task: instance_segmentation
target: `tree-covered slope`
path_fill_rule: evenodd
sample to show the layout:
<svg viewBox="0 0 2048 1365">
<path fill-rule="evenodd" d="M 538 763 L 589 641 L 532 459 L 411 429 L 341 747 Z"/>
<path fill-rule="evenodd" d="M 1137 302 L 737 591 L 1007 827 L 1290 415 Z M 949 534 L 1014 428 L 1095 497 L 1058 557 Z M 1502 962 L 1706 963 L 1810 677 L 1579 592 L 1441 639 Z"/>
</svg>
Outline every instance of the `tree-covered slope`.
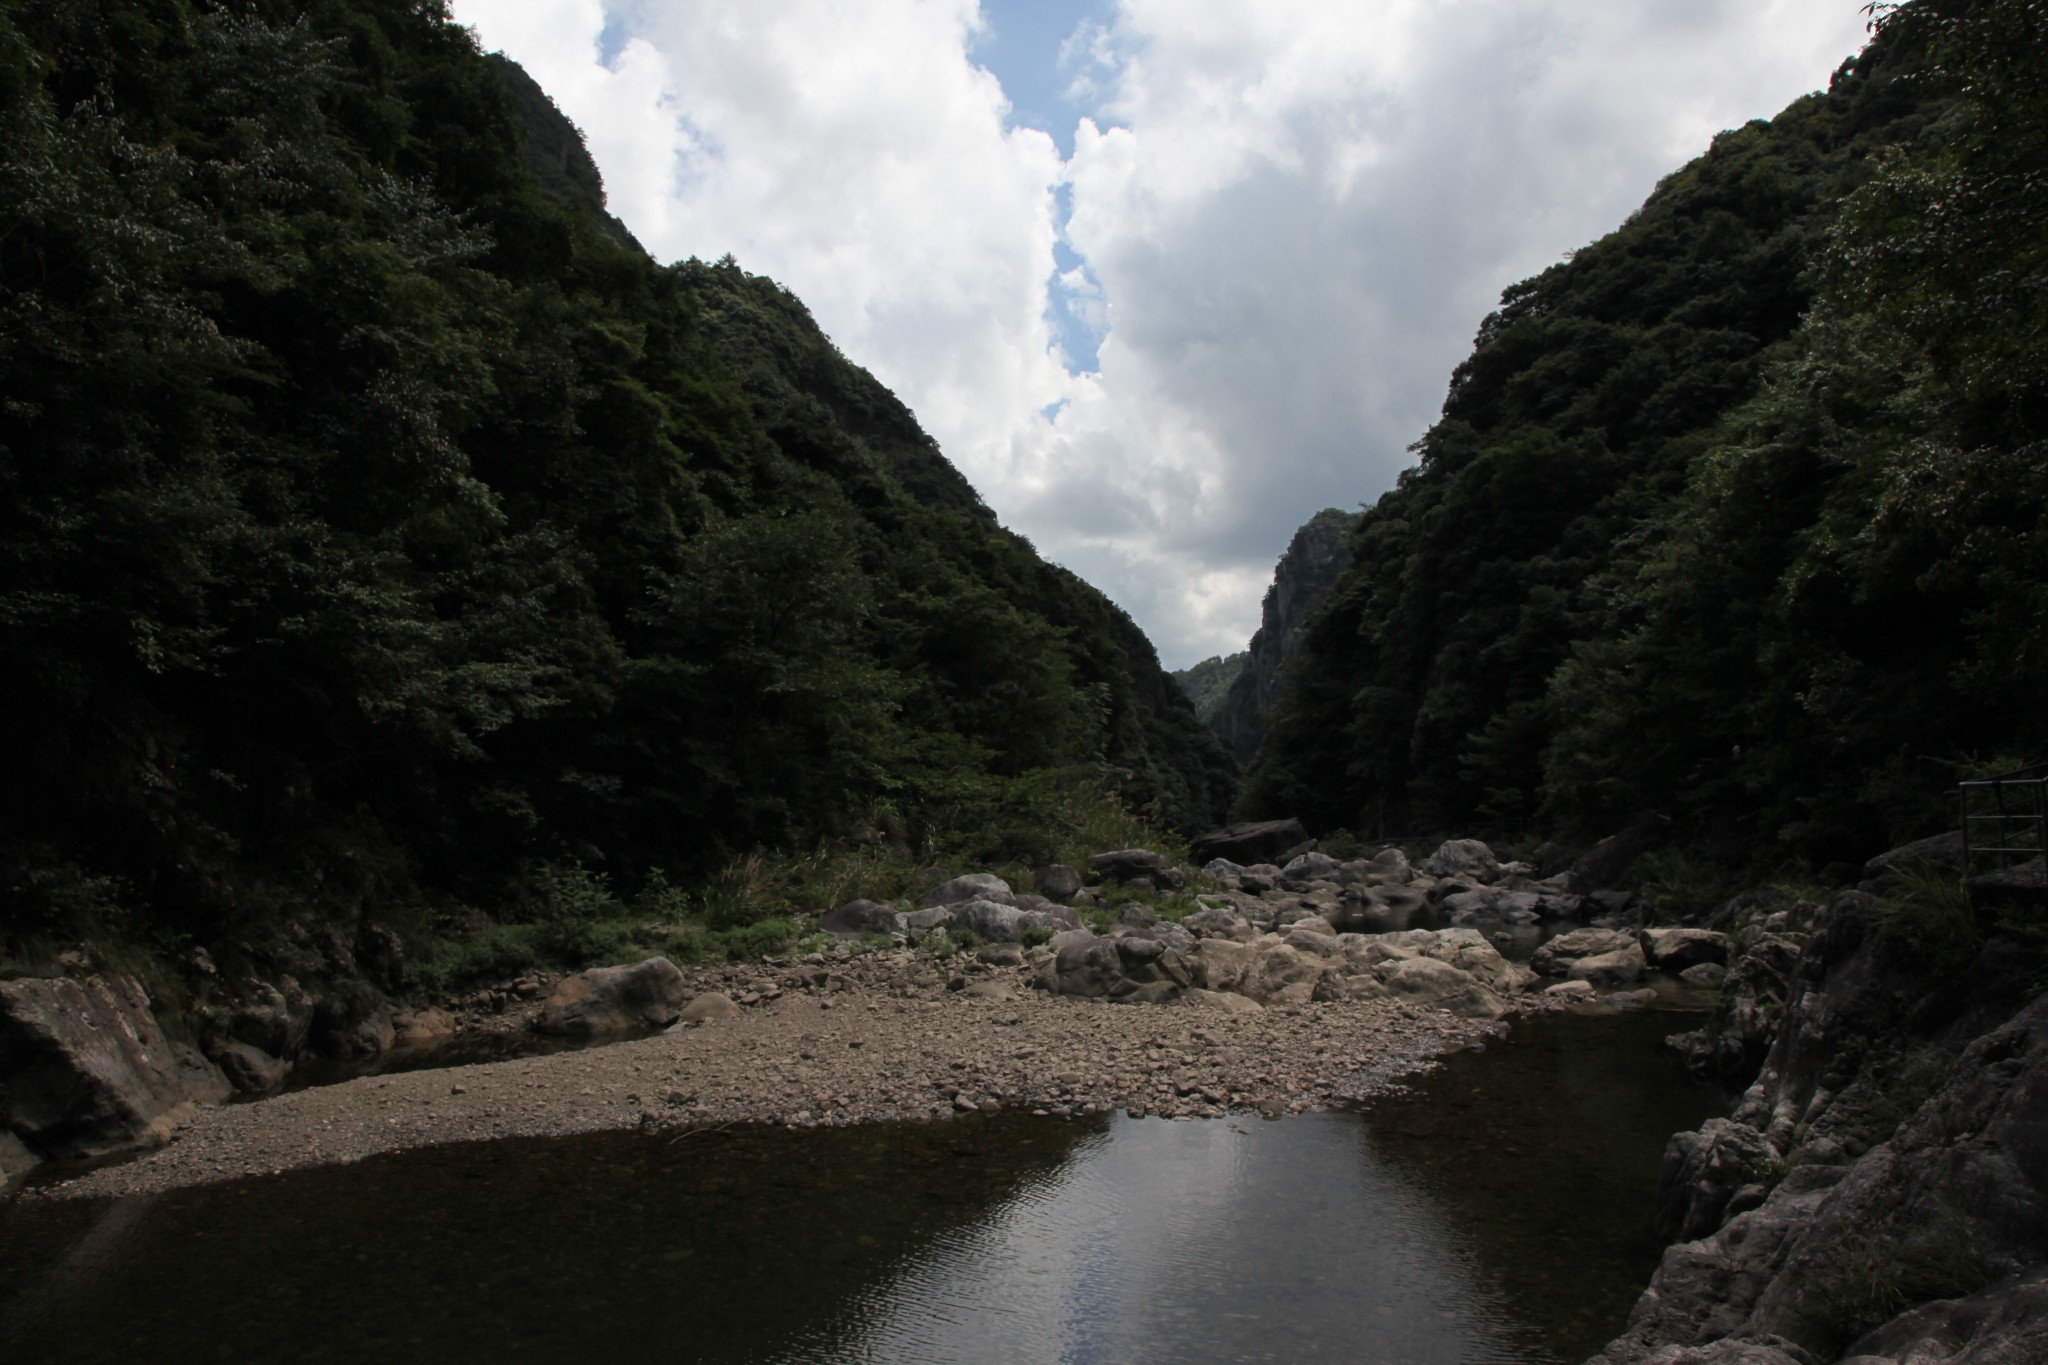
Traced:
<svg viewBox="0 0 2048 1365">
<path fill-rule="evenodd" d="M 1212 720 L 1232 684 L 1241 672 L 1250 654 L 1242 651 L 1228 656 L 1211 656 L 1186 669 L 1176 671 L 1171 676 L 1194 706 L 1198 717 L 1206 723 Z"/>
<path fill-rule="evenodd" d="M 549 894 L 564 867 L 606 872 L 627 890 L 654 867 L 685 878 L 744 853 L 878 831 L 930 850 L 1027 857 L 1030 794 L 1105 786 L 1164 824 L 1196 826 L 1221 814 L 1233 769 L 1123 612 L 1000 527 L 899 401 L 835 350 L 793 296 L 730 262 L 657 266 L 611 218 L 580 140 L 518 69 L 484 55 L 432 0 L 235 4 L 28 0 L 0 23 L 0 541 L 1 883 L 15 936 L 107 919 L 210 939 L 293 905 L 348 921 L 401 906 L 501 906 Z"/>
<path fill-rule="evenodd" d="M 1709 153 L 1667 180 L 1625 226 L 1502 296 L 1410 469 L 1358 527 L 1352 564 L 1319 619 L 1243 801 L 1247 814 L 1304 813 L 1327 825 L 1408 827 L 1489 821 L 1587 828 L 1646 807 L 1741 845 L 1856 858 L 1935 821 L 1954 766 L 2048 745 L 2041 706 L 2043 240 L 2043 19 L 2037 5 L 1951 2 L 1882 8 L 1875 41 L 1820 94 L 1717 139 Z"/>
</svg>

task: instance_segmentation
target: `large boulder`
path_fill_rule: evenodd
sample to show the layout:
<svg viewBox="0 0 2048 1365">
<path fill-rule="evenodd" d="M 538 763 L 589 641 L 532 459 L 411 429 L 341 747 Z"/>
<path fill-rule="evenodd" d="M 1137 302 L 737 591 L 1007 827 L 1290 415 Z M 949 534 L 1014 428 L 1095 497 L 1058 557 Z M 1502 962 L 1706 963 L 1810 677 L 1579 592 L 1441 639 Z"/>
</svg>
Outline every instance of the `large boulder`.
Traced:
<svg viewBox="0 0 2048 1365">
<path fill-rule="evenodd" d="M 1213 859 L 1223 858 L 1242 865 L 1271 862 L 1308 840 L 1308 836 L 1299 819 L 1290 819 L 1272 821 L 1239 823 L 1194 839 L 1190 847 L 1196 863 L 1206 863 Z"/>
<path fill-rule="evenodd" d="M 1369 860 L 1361 860 L 1343 864 L 1349 879 L 1371 886 L 1399 885 L 1411 882 L 1416 874 L 1402 850 L 1396 846 L 1382 850 Z"/>
<path fill-rule="evenodd" d="M 1756 1128 L 1724 1118 L 1712 1118 L 1698 1130 L 1677 1133 L 1667 1143 L 1660 1180 L 1658 1234 L 1665 1243 L 1695 1240 L 1715 1232 L 1733 1215 L 1761 1204 L 1779 1153 Z"/>
<path fill-rule="evenodd" d="M 1570 975 L 1572 964 L 1580 960 L 1628 950 L 1640 951 L 1634 936 L 1626 931 L 1597 928 L 1586 928 L 1571 931 L 1548 940 L 1537 948 L 1530 961 L 1530 967 L 1541 976 L 1562 977 Z"/>
<path fill-rule="evenodd" d="M 1434 958 L 1470 975 L 1496 993 L 1504 996 L 1519 991 L 1519 973 L 1484 935 L 1473 929 L 1453 927 L 1435 931 L 1432 942 L 1423 947 L 1423 955 Z"/>
<path fill-rule="evenodd" d="M 236 1091 L 251 1094 L 264 1094 L 280 1086 L 292 1070 L 291 1063 L 273 1056 L 249 1044 L 234 1039 L 222 1044 L 214 1055 L 214 1060 Z"/>
<path fill-rule="evenodd" d="M 448 1011 L 435 1007 L 395 1012 L 393 1018 L 395 1030 L 394 1046 L 400 1048 L 418 1048 L 429 1047 L 454 1037 L 458 1031 L 457 1021 Z"/>
<path fill-rule="evenodd" d="M 381 1056 L 395 1044 L 396 1029 L 393 1011 L 381 993 L 366 982 L 354 981 L 342 983 L 317 1003 L 308 1042 L 321 1056 L 350 1060 L 367 1060 Z"/>
<path fill-rule="evenodd" d="M 924 898 L 923 905 L 928 908 L 953 906 L 971 900 L 988 900 L 1003 904 L 1014 904 L 1014 894 L 1007 882 L 993 874 L 978 873 L 955 877 L 934 887 Z"/>
<path fill-rule="evenodd" d="M 1895 871 L 1920 868 L 1951 872 L 1962 871 L 1964 864 L 1964 840 L 1961 831 L 1950 831 L 1912 842 L 1880 854 L 1867 861 L 1862 870 L 1862 877 L 1867 881 L 1882 880 Z"/>
<path fill-rule="evenodd" d="M 1056 994 L 1090 997 L 1107 997 L 1121 982 L 1124 976 L 1123 962 L 1114 939 L 1091 936 L 1064 944 L 1042 972 L 1040 984 Z"/>
<path fill-rule="evenodd" d="M 1051 864 L 1037 871 L 1036 878 L 1040 893 L 1053 900 L 1064 902 L 1083 889 L 1084 880 L 1078 870 L 1065 864 Z"/>
<path fill-rule="evenodd" d="M 1208 906 L 1182 920 L 1182 927 L 1199 938 L 1227 938 L 1247 942 L 1257 936 L 1257 930 L 1244 918 L 1226 906 Z"/>
<path fill-rule="evenodd" d="M 1162 855 L 1153 851 L 1141 849 L 1124 849 L 1092 855 L 1088 860 L 1090 871 L 1101 880 L 1129 885 L 1141 884 L 1162 890 L 1178 890 L 1185 885 L 1185 875 Z"/>
<path fill-rule="evenodd" d="M 1721 1004 L 1704 1028 L 1670 1037 L 1666 1042 L 1685 1059 L 1688 1069 L 1699 1078 L 1734 1085 L 1746 1085 L 1755 1077 L 1776 1036 L 1790 988 L 1791 978 L 1804 946 L 1800 937 L 1767 932 L 1751 942 L 1730 965 L 1721 985 Z"/>
<path fill-rule="evenodd" d="M 976 898 L 953 906 L 951 922 L 953 928 L 974 933 L 986 943 L 1015 943 L 1021 941 L 1025 929 L 1037 928 L 1052 933 L 1071 927 L 1061 917 L 1046 911 L 1028 910 L 990 900 Z"/>
<path fill-rule="evenodd" d="M 1483 882 L 1491 882 L 1501 875 L 1500 863 L 1491 848 L 1483 842 L 1475 839 L 1459 839 L 1444 842 L 1422 865 L 1421 872 L 1432 877 L 1460 876 Z"/>
<path fill-rule="evenodd" d="M 1221 992 L 1237 992 L 1254 957 L 1253 948 L 1247 943 L 1225 938 L 1204 938 L 1195 951 L 1198 984 L 1212 991 Z"/>
<path fill-rule="evenodd" d="M 1601 987 L 1627 985 L 1640 979 L 1646 968 L 1643 952 L 1636 944 L 1630 943 L 1623 948 L 1611 952 L 1584 956 L 1570 963 L 1567 973 L 1568 979 L 1588 982 Z"/>
<path fill-rule="evenodd" d="M 1705 929 L 1682 928 L 1642 929 L 1637 937 L 1648 965 L 1653 969 L 1677 973 L 1702 964 L 1727 964 L 1729 941 L 1726 935 Z"/>
<path fill-rule="evenodd" d="M 1468 973 L 1437 958 L 1424 956 L 1389 962 L 1374 973 L 1391 994 L 1431 1008 L 1441 1009 L 1461 1017 L 1491 1020 L 1500 1018 L 1507 1010 L 1498 996 Z"/>
<path fill-rule="evenodd" d="M 131 977 L 23 979 L 0 984 L 0 1093 L 7 1101 L 6 1124 L 30 1147 L 45 1157 L 94 1157 L 158 1145 L 197 1105 L 222 1101 L 231 1089 L 219 1070 L 190 1048 L 170 1043 L 153 1017 L 147 992 Z"/>
<path fill-rule="evenodd" d="M 854 937 L 869 934 L 888 934 L 896 932 L 898 927 L 897 913 L 890 905 L 868 899 L 857 899 L 835 907 L 822 917 L 820 927 L 824 932 L 843 937 Z"/>
<path fill-rule="evenodd" d="M 1303 1004 L 1312 999 L 1319 979 L 1328 968 L 1320 959 L 1276 940 L 1265 940 L 1257 944 L 1238 988 L 1245 995 L 1267 1004 Z"/>
<path fill-rule="evenodd" d="M 550 995 L 533 1027 L 539 1032 L 567 1036 L 588 1036 L 660 1029 L 677 1022 L 689 992 L 683 974 L 665 957 L 654 957 L 634 965 L 587 970 L 564 978 Z"/>
<path fill-rule="evenodd" d="M 0 1128 L 0 1192 L 4 1192 L 15 1181 L 31 1172 L 40 1162 L 40 1158 L 10 1131 Z"/>
<path fill-rule="evenodd" d="M 1334 880 L 1338 875 L 1343 865 L 1336 859 L 1319 851 L 1310 851 L 1290 859 L 1282 868 L 1282 877 L 1299 881 Z"/>
<path fill-rule="evenodd" d="M 259 983 L 254 987 L 247 1002 L 230 1016 L 228 1030 L 230 1037 L 270 1055 L 288 1061 L 298 1056 L 307 1043 L 313 1021 L 315 1002 L 293 977 L 286 975 L 275 984 Z"/>
<path fill-rule="evenodd" d="M 920 937 L 935 928 L 951 925 L 954 908 L 949 904 L 928 907 L 907 913 L 901 919 L 907 934 Z"/>
</svg>

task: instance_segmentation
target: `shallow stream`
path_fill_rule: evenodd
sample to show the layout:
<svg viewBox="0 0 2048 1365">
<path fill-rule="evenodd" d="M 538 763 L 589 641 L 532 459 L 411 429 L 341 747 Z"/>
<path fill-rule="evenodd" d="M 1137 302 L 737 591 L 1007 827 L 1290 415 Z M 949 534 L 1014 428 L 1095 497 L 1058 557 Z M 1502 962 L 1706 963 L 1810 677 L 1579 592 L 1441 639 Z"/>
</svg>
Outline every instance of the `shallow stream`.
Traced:
<svg viewBox="0 0 2048 1365">
<path fill-rule="evenodd" d="M 624 1362 L 1574 1362 L 1617 1333 L 1659 1254 L 1649 1228 L 1664 1139 L 1720 1110 L 1723 1100 L 1688 1083 L 1656 1043 L 1690 1018 L 1653 1012 L 1535 1017 L 1363 1111 L 1264 1121 L 1061 1120 L 1008 1115 L 849 1129 L 604 1134 L 444 1147 L 117 1202 L 17 1201 L 0 1209 L 0 1359 L 29 1361 L 425 1361 L 601 1359 Z"/>
</svg>

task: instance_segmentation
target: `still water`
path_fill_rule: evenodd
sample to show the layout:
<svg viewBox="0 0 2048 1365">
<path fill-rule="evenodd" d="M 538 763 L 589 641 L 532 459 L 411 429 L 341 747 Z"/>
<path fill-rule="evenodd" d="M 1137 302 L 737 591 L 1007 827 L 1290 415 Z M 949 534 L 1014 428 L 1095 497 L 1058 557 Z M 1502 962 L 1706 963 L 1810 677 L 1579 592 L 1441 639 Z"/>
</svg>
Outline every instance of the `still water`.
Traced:
<svg viewBox="0 0 2048 1365">
<path fill-rule="evenodd" d="M 1572 1362 L 1615 1335 L 1659 1255 L 1649 1225 L 1664 1138 L 1719 1111 L 1722 1100 L 1687 1083 L 1655 1042 L 1691 1021 L 1675 1013 L 1534 1019 L 1366 1110 L 1269 1121 L 1062 1120 L 1009 1116 L 842 1130 L 608 1134 L 430 1149 L 328 1168 L 113 1202 L 16 1202 L 0 1211 L 0 1359 L 17 1361 L 503 1361 L 597 1359 L 625 1362 Z"/>
</svg>

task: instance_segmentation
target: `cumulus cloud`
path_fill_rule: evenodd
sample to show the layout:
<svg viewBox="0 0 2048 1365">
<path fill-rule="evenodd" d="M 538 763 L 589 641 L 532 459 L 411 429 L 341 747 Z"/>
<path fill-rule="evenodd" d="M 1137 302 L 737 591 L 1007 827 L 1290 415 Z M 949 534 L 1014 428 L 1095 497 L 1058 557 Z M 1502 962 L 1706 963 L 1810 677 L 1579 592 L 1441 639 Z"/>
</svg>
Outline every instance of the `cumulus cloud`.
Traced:
<svg viewBox="0 0 2048 1365">
<path fill-rule="evenodd" d="M 1499 289 L 1611 228 L 1719 129 L 1766 115 L 1821 84 L 1863 36 L 1854 0 L 1370 0 L 1125 0 L 1066 44 L 1070 90 L 1093 106 L 1064 162 L 1044 131 L 1015 125 L 1000 84 L 972 56 L 987 19 L 973 0 L 609 0 L 457 0 L 457 15 L 530 69 L 588 135 L 618 212 L 659 257 L 733 255 L 794 289 L 847 354 L 897 390 L 1004 520 L 1132 611 L 1172 666 L 1244 644 L 1273 562 L 1293 529 L 1321 506 L 1368 502 L 1392 482 Z M 1095 338 L 1092 366 L 1057 339 L 1049 315 Z"/>
</svg>

